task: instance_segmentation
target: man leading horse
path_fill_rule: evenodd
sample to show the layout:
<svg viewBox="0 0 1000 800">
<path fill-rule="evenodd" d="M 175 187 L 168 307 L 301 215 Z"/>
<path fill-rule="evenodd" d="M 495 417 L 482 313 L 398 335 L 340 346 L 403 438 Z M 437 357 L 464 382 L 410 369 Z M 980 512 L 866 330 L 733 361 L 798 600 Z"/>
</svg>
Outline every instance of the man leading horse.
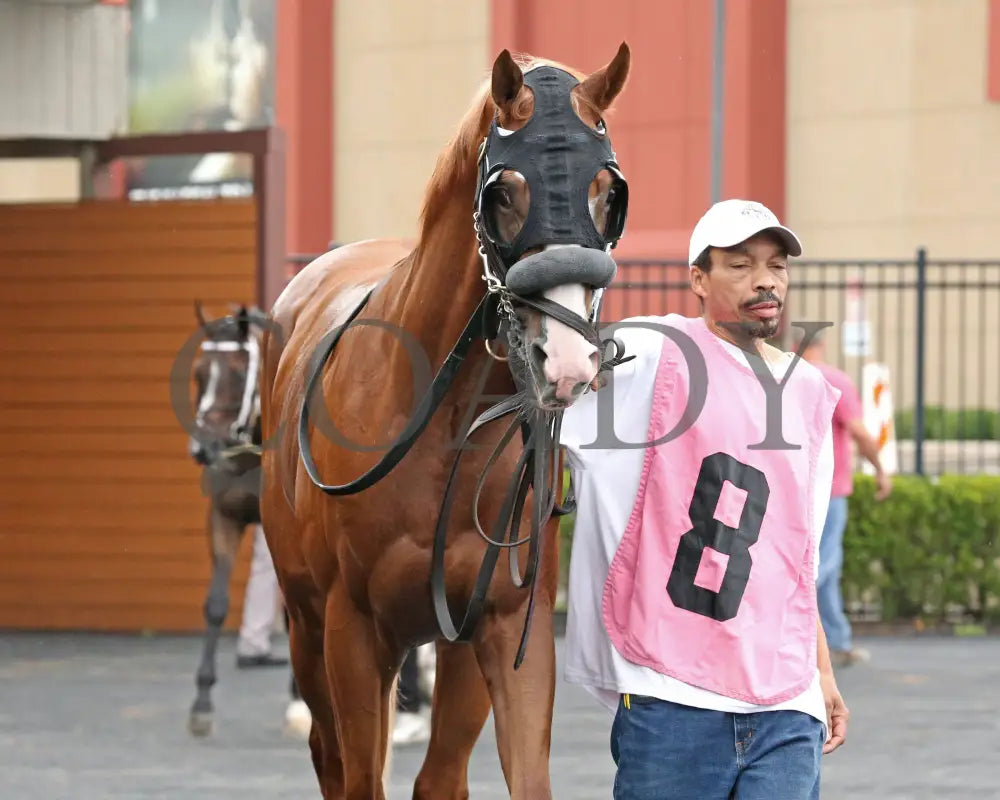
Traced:
<svg viewBox="0 0 1000 800">
<path fill-rule="evenodd" d="M 696 797 L 747 800 L 812 800 L 819 796 L 821 755 L 839 748 L 846 736 L 848 712 L 837 687 L 816 603 L 818 552 L 833 473 L 831 419 L 840 393 L 812 365 L 765 342 L 775 335 L 788 292 L 789 257 L 801 254 L 800 240 L 761 203 L 729 199 L 711 207 L 694 228 L 690 241 L 690 281 L 703 310 L 697 318 L 673 314 L 628 319 L 611 326 L 635 359 L 610 375 L 606 387 L 576 403 L 565 415 L 562 439 L 567 448 L 579 504 L 571 553 L 565 677 L 584 686 L 615 712 L 610 745 L 616 765 L 614 800 L 685 800 Z"/>
</svg>

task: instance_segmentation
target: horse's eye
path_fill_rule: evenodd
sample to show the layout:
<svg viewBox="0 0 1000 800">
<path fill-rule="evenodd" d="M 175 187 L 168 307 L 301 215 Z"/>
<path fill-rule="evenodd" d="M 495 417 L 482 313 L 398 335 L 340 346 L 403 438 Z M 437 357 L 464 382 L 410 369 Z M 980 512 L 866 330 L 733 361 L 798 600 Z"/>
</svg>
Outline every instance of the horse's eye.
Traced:
<svg viewBox="0 0 1000 800">
<path fill-rule="evenodd" d="M 496 194 L 498 204 L 503 208 L 510 208 L 512 204 L 510 194 L 506 188 L 499 187 Z"/>
</svg>

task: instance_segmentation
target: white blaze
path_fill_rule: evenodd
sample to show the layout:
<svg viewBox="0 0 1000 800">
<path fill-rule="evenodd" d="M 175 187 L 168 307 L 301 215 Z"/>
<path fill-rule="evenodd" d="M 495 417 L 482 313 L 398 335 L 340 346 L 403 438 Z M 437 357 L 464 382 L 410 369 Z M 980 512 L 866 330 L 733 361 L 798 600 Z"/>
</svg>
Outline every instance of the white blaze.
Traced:
<svg viewBox="0 0 1000 800">
<path fill-rule="evenodd" d="M 212 409 L 216 401 L 217 388 L 220 376 L 220 369 L 217 362 L 214 360 L 209 363 L 209 376 L 206 387 L 198 407 L 198 417 L 199 421 Z"/>
<path fill-rule="evenodd" d="M 588 384 L 596 377 L 598 349 L 578 332 L 558 320 L 546 316 L 542 318 L 543 347 L 546 357 L 544 364 L 544 375 L 549 382 L 555 385 L 556 395 L 560 400 L 569 401 L 573 399 L 573 390 L 580 384 Z M 586 307 L 586 292 L 583 284 L 566 284 L 545 291 L 544 296 L 551 301 L 586 319 L 590 316 Z M 547 249 L 568 245 L 550 245 Z"/>
<path fill-rule="evenodd" d="M 195 427 L 201 428 L 205 415 L 211 410 L 215 403 L 218 383 L 220 376 L 219 364 L 214 360 L 209 363 L 209 377 L 197 409 L 195 420 Z M 198 451 L 201 445 L 195 436 L 190 436 L 188 448 L 192 456 Z"/>
</svg>

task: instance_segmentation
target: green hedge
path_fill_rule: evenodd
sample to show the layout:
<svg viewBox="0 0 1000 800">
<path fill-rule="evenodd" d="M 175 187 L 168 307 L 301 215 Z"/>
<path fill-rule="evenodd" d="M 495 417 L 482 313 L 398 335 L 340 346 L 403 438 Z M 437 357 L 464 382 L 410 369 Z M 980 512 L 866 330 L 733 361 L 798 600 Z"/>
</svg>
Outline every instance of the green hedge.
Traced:
<svg viewBox="0 0 1000 800">
<path fill-rule="evenodd" d="M 905 475 L 895 476 L 892 495 L 880 503 L 874 499 L 875 484 L 873 478 L 859 473 L 854 480 L 855 490 L 849 502 L 849 515 L 844 544 L 843 593 L 848 609 L 866 609 L 866 619 L 883 622 L 910 621 L 919 618 L 928 624 L 963 621 L 1000 622 L 1000 476 L 949 475 L 934 479 Z M 573 516 L 562 518 L 561 572 L 565 580 L 573 531 Z"/>
<path fill-rule="evenodd" d="M 935 406 L 926 406 L 924 418 L 924 437 L 929 440 L 1000 440 L 1000 412 L 989 409 L 968 409 L 961 411 Z M 896 439 L 914 439 L 914 409 L 901 409 L 894 416 Z"/>
<path fill-rule="evenodd" d="M 845 534 L 843 584 L 845 603 L 880 608 L 879 620 L 887 622 L 919 618 L 933 623 L 967 616 L 980 621 L 1000 621 L 1000 476 L 948 475 L 935 479 L 896 475 L 892 495 L 880 503 L 874 499 L 875 482 L 868 476 L 856 474 Z"/>
</svg>

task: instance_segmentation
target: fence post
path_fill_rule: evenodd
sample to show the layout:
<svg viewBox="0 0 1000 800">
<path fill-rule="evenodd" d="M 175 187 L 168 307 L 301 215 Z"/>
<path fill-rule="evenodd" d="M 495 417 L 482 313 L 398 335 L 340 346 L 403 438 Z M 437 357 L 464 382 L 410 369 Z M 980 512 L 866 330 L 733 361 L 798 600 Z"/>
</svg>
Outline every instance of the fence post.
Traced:
<svg viewBox="0 0 1000 800">
<path fill-rule="evenodd" d="M 714 204 L 721 199 L 723 148 L 723 131 L 725 68 L 726 0 L 715 0 L 713 50 L 713 80 L 711 130 L 711 170 L 710 203 Z"/>
<path fill-rule="evenodd" d="M 925 402 L 924 389 L 925 385 L 926 321 L 927 259 L 927 248 L 920 247 L 917 251 L 916 265 L 917 269 L 916 295 L 916 377 L 914 423 L 915 472 L 919 475 L 924 475 L 923 452 L 925 413 Z"/>
</svg>

